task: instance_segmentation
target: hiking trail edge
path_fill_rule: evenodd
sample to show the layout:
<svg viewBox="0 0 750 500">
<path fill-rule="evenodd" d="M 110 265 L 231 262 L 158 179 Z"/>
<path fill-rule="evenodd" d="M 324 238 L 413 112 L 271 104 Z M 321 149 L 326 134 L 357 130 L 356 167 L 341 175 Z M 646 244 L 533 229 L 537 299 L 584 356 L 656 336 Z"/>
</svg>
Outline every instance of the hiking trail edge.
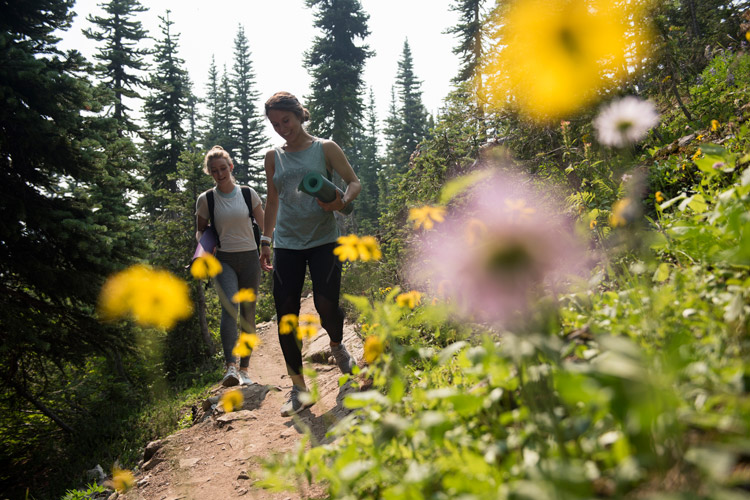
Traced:
<svg viewBox="0 0 750 500">
<path fill-rule="evenodd" d="M 281 417 L 280 410 L 292 386 L 278 341 L 276 325 L 274 321 L 258 324 L 256 330 L 261 342 L 250 358 L 250 374 L 254 385 L 224 389 L 218 382 L 211 390 L 210 397 L 194 410 L 194 425 L 148 445 L 143 456 L 144 461 L 136 472 L 136 486 L 127 493 L 109 497 L 119 500 L 179 500 L 248 499 L 279 500 L 328 497 L 321 486 L 299 485 L 299 491 L 272 492 L 254 485 L 262 468 L 262 460 L 295 449 L 305 432 L 304 426 L 310 429 L 315 443 L 325 443 L 327 431 L 350 412 L 343 405 L 344 396 L 357 390 L 348 383 L 339 388 L 338 379 L 342 375 L 331 357 L 328 336 L 323 329 L 303 346 L 304 367 L 316 370 L 320 399 L 311 407 L 297 414 L 300 426 L 293 417 Z M 224 392 L 238 388 L 242 391 L 244 398 L 242 408 L 226 414 L 215 403 Z M 353 326 L 345 321 L 343 342 L 356 361 L 362 363 L 363 345 Z M 316 314 L 311 296 L 302 299 L 301 314 Z M 309 389 L 314 381 L 307 377 Z"/>
</svg>

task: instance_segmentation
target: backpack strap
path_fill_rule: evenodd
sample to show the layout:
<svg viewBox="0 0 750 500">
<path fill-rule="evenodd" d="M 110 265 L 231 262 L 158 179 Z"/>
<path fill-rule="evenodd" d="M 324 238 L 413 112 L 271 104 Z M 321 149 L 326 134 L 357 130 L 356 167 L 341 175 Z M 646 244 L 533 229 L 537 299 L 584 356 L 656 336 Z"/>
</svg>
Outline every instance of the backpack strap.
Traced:
<svg viewBox="0 0 750 500">
<path fill-rule="evenodd" d="M 218 232 L 216 228 L 214 217 L 214 208 L 215 202 L 213 189 L 206 190 L 206 197 L 208 206 L 209 216 L 209 224 L 213 229 L 216 234 L 217 246 L 219 249 L 221 245 L 219 237 Z"/>
<path fill-rule="evenodd" d="M 250 217 L 253 223 L 256 223 L 253 213 L 252 200 L 251 188 L 248 186 L 241 186 L 241 191 L 246 204 L 248 208 Z"/>
</svg>

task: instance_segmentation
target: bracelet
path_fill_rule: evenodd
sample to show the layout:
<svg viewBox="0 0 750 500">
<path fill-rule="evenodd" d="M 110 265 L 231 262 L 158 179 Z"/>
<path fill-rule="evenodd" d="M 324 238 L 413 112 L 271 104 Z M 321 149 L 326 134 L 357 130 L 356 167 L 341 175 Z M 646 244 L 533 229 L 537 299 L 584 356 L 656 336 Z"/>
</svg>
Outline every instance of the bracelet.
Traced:
<svg viewBox="0 0 750 500">
<path fill-rule="evenodd" d="M 268 241 L 261 240 L 261 247 L 270 247 L 271 245 L 272 244 Z"/>
<path fill-rule="evenodd" d="M 265 235 L 261 235 L 260 239 L 261 239 L 262 242 L 266 242 L 270 243 L 272 241 L 271 237 Z"/>
</svg>

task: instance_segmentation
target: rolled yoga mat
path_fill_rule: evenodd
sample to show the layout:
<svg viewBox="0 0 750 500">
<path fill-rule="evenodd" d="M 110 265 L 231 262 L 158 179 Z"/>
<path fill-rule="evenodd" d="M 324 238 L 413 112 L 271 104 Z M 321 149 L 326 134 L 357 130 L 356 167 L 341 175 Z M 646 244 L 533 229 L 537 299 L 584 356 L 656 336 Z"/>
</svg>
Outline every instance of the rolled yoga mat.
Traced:
<svg viewBox="0 0 750 500">
<path fill-rule="evenodd" d="M 343 198 L 343 191 L 337 187 L 330 181 L 317 172 L 309 172 L 304 177 L 298 186 L 298 190 L 316 198 L 325 203 L 328 203 L 335 200 L 337 190 Z M 353 209 L 353 203 L 349 202 L 340 212 L 347 215 L 351 213 Z"/>
</svg>

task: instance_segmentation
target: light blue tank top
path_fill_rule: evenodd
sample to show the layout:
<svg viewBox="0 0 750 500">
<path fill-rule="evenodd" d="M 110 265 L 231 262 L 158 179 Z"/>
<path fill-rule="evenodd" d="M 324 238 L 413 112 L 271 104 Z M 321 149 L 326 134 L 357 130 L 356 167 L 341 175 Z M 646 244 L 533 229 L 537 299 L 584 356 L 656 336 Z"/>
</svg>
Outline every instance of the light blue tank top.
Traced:
<svg viewBox="0 0 750 500">
<path fill-rule="evenodd" d="M 279 196 L 279 206 L 274 236 L 274 247 L 295 250 L 312 248 L 325 244 L 335 242 L 340 235 L 333 212 L 327 212 L 320 207 L 314 197 L 296 190 L 302 179 L 311 170 L 327 177 L 325 159 L 321 141 L 317 137 L 307 149 L 296 152 L 287 152 L 279 147 L 275 147 L 275 169 L 273 180 Z"/>
</svg>

